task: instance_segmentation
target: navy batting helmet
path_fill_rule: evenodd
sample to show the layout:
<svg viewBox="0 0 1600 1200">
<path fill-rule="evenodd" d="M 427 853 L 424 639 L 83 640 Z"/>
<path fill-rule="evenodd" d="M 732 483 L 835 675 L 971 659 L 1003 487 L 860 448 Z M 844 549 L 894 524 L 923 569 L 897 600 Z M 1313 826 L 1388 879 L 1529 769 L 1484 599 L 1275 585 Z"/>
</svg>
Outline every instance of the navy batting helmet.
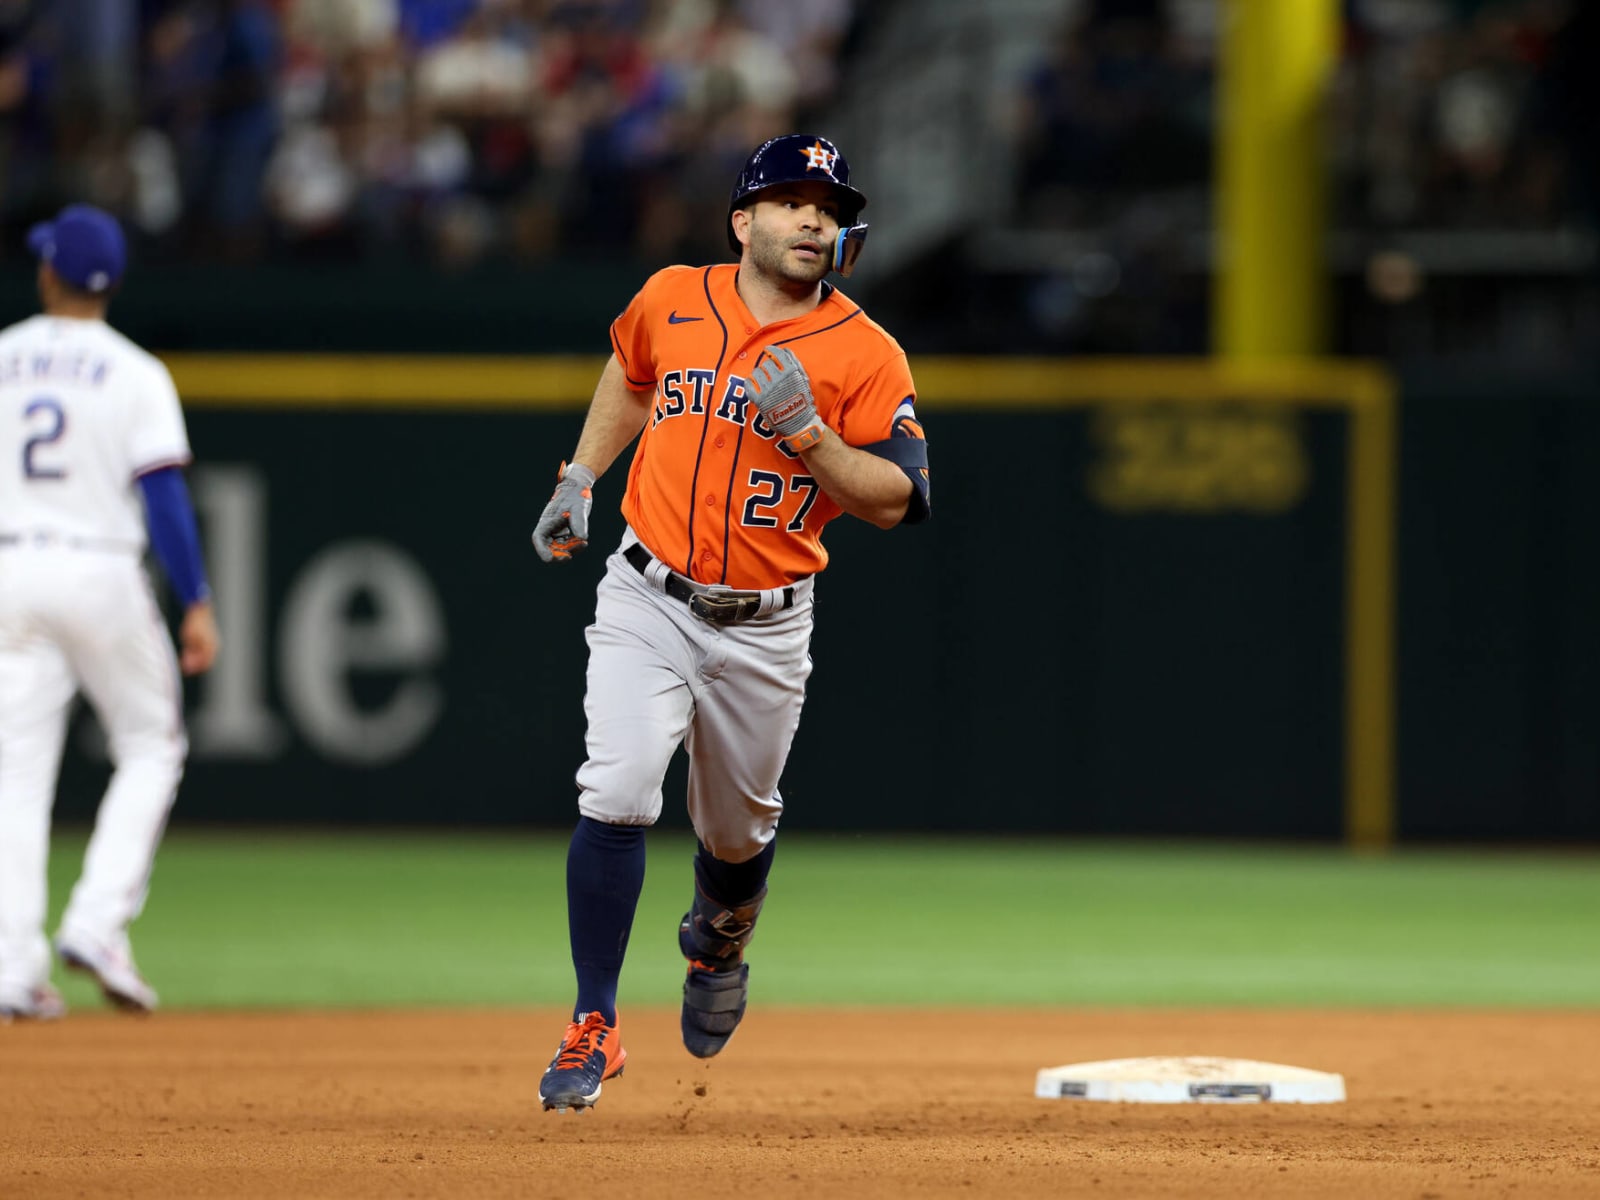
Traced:
<svg viewBox="0 0 1600 1200">
<path fill-rule="evenodd" d="M 849 163 L 830 140 L 816 135 L 790 134 L 771 139 L 753 151 L 736 179 L 729 200 L 727 234 L 730 247 L 736 256 L 743 252 L 730 221 L 734 211 L 751 203 L 758 193 L 777 185 L 818 180 L 832 185 L 839 204 L 840 233 L 834 248 L 833 268 L 848 276 L 860 252 L 868 226 L 856 222 L 868 199 L 850 184 Z"/>
</svg>

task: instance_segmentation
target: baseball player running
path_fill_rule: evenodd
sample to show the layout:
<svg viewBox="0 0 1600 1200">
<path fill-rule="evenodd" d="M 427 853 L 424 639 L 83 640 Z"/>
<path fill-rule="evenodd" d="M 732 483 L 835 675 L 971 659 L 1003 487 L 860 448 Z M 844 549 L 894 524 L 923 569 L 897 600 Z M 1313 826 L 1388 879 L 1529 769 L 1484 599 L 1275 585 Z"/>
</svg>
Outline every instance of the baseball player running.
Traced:
<svg viewBox="0 0 1600 1200">
<path fill-rule="evenodd" d="M 80 688 L 100 718 L 115 767 L 99 809 L 82 870 L 59 925 L 55 949 L 66 966 L 93 975 L 107 998 L 120 1009 L 142 1012 L 155 1008 L 157 995 L 135 967 L 126 931 L 142 909 L 155 852 L 182 774 L 186 752 L 178 659 L 141 562 L 148 538 L 183 609 L 180 631 L 182 671 L 195 674 L 210 668 L 219 646 L 194 516 L 181 470 L 191 453 L 176 390 L 164 365 L 105 324 L 106 309 L 125 270 L 126 246 L 116 219 L 98 209 L 76 204 L 30 232 L 43 313 L 0 331 L 0 851 L 0 1020 L 59 1018 L 66 1008 L 50 981 L 50 948 L 44 932 L 50 815 L 71 700 Z"/>
<path fill-rule="evenodd" d="M 751 154 L 732 188 L 726 233 L 738 265 L 666 268 L 651 277 L 611 327 L 613 354 L 602 373 L 577 446 L 532 534 L 544 561 L 565 561 L 586 544 L 593 485 L 637 436 L 621 504 L 627 528 L 601 582 L 588 641 L 586 760 L 577 774 L 580 817 L 570 845 L 567 870 L 569 936 L 578 985 L 574 1016 L 538 1089 L 544 1109 L 588 1108 L 625 1064 L 617 1013 L 618 982 L 645 870 L 644 830 L 660 817 L 664 771 L 680 742 L 689 754 L 687 809 L 698 839 L 692 899 L 677 933 L 688 964 L 680 1016 L 688 1052 L 705 1059 L 720 1053 L 745 1014 L 749 969 L 743 958 L 766 896 L 782 802 L 777 786 L 799 721 L 810 664 L 814 576 L 828 564 L 821 530 L 842 511 L 885 528 L 929 516 L 928 460 L 906 356 L 894 339 L 824 279 L 831 269 L 848 276 L 865 241 L 864 195 L 851 185 L 847 162 L 830 140 L 791 134 L 768 141 Z"/>
</svg>

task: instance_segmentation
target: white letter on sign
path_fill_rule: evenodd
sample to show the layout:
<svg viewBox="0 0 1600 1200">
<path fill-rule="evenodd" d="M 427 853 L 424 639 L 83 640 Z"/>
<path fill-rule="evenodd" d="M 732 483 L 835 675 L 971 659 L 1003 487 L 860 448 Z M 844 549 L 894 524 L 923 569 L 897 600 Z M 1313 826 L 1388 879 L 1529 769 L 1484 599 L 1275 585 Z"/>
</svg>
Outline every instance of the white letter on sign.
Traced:
<svg viewBox="0 0 1600 1200">
<path fill-rule="evenodd" d="M 443 692 L 435 681 L 422 674 L 441 660 L 447 644 L 441 605 L 428 578 L 410 556 L 386 542 L 342 542 L 326 548 L 303 570 L 286 601 L 281 625 L 280 672 L 286 700 L 303 735 L 330 760 L 369 765 L 385 764 L 405 756 L 427 736 L 443 709 Z M 350 674 L 357 672 L 405 672 L 384 705 L 374 709 L 361 707 L 352 693 Z M 352 613 L 353 604 L 362 597 L 370 603 L 371 614 Z"/>
</svg>

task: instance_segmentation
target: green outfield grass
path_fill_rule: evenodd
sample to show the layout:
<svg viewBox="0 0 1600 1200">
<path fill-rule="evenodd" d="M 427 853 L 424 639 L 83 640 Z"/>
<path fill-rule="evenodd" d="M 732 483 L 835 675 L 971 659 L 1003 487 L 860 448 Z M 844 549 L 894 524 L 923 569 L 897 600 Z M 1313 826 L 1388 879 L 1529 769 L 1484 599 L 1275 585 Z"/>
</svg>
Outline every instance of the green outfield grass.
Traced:
<svg viewBox="0 0 1600 1200">
<path fill-rule="evenodd" d="M 779 1004 L 1044 1005 L 1357 1005 L 1600 1006 L 1600 856 L 1590 853 L 1408 850 L 1371 858 L 1332 848 L 1119 842 L 791 834 L 781 840 L 768 903 L 750 959 L 757 998 Z M 139 962 L 170 1007 L 401 1006 L 565 1004 L 573 991 L 565 927 L 565 834 L 198 831 L 175 829 L 161 849 L 148 906 L 133 930 Z M 623 981 L 624 1004 L 676 1004 L 682 980 L 674 930 L 690 896 L 692 842 L 678 833 L 652 831 L 646 884 Z M 62 906 L 82 855 L 84 831 L 58 831 L 51 858 L 52 919 Z M 70 1002 L 95 1003 L 93 990 L 75 977 L 63 981 Z"/>
</svg>

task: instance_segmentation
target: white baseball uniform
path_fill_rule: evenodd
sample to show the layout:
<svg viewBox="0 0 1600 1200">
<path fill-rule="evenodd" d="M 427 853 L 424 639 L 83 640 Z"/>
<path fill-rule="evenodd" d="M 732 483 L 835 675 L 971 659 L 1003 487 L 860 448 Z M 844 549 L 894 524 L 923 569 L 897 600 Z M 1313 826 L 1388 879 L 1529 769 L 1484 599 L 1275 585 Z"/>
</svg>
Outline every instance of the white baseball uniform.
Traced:
<svg viewBox="0 0 1600 1200">
<path fill-rule="evenodd" d="M 34 986 L 49 979 L 49 946 L 45 933 L 50 816 L 71 703 L 81 688 L 106 732 L 115 771 L 100 806 L 81 875 L 62 918 L 61 931 L 94 945 L 126 946 L 126 928 L 142 909 L 153 860 L 183 769 L 187 746 L 183 729 L 181 683 L 173 644 L 142 563 L 147 538 L 138 476 L 190 461 L 190 449 L 176 389 L 164 364 L 100 320 L 36 316 L 0 331 L 0 995 Z"/>
</svg>

